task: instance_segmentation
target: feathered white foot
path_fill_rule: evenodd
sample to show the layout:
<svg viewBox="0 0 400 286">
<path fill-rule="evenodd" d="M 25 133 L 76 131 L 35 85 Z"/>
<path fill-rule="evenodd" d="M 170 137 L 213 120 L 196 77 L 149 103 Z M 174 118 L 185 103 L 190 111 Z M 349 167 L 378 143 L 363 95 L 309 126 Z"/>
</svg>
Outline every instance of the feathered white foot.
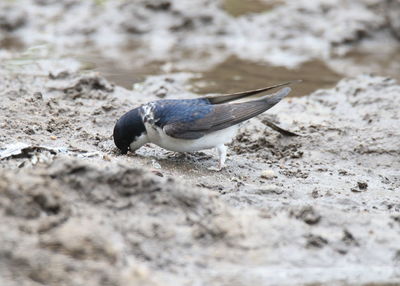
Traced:
<svg viewBox="0 0 400 286">
<path fill-rule="evenodd" d="M 224 145 L 220 145 L 216 147 L 217 153 L 218 151 L 219 160 L 218 167 L 213 166 L 208 168 L 208 170 L 213 171 L 221 171 L 225 166 L 226 157 L 227 153 L 227 147 Z"/>
</svg>

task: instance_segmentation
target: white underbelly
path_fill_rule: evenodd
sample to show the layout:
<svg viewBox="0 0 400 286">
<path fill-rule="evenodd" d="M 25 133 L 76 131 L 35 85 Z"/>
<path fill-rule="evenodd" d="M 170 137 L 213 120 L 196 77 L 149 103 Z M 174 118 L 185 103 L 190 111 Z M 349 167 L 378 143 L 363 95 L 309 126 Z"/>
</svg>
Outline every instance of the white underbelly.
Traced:
<svg viewBox="0 0 400 286">
<path fill-rule="evenodd" d="M 165 134 L 162 129 L 158 127 L 154 128 L 147 123 L 145 124 L 146 128 L 148 137 L 151 142 L 165 149 L 177 152 L 190 152 L 214 148 L 214 147 L 231 142 L 232 138 L 237 134 L 238 126 L 232 126 L 228 128 L 210 133 L 198 139 L 191 140 L 183 139 L 179 139 L 171 137 Z"/>
</svg>

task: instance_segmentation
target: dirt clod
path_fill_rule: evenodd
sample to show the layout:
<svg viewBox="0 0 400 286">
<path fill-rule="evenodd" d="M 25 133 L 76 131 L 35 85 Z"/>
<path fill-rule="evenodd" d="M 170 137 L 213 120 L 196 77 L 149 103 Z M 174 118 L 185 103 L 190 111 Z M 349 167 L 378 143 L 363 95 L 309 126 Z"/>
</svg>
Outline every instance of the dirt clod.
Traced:
<svg viewBox="0 0 400 286">
<path fill-rule="evenodd" d="M 296 211 L 292 211 L 292 215 L 310 225 L 312 225 L 316 224 L 321 220 L 321 216 L 314 210 L 314 208 L 310 206 L 306 206 Z"/>
<path fill-rule="evenodd" d="M 326 245 L 328 244 L 328 240 L 318 235 L 310 234 L 305 237 L 306 239 L 306 247 L 311 248 L 322 248 Z"/>
</svg>

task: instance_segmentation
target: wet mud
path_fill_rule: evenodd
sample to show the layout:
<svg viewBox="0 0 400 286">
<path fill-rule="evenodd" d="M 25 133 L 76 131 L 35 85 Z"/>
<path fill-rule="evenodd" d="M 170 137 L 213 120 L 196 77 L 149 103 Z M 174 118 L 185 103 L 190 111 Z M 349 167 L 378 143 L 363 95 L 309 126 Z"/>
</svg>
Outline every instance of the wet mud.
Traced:
<svg viewBox="0 0 400 286">
<path fill-rule="evenodd" d="M 149 144 L 135 154 L 120 155 L 112 143 L 111 130 L 119 115 L 141 102 L 157 98 L 154 94 L 146 93 L 146 83 L 141 88 L 148 96 L 113 85 L 97 75 L 65 74 L 57 76 L 50 74 L 47 78 L 31 76 L 3 77 L 1 128 L 1 195 L 0 205 L 2 221 L 0 276 L 4 285 L 163 285 L 190 284 L 194 281 L 217 285 L 244 285 L 270 283 L 320 283 L 340 281 L 388 283 L 398 281 L 399 226 L 398 222 L 400 177 L 399 149 L 400 135 L 398 131 L 400 86 L 389 78 L 364 76 L 343 80 L 333 89 L 321 90 L 307 97 L 286 100 L 268 113 L 252 120 L 241 129 L 230 148 L 226 169 L 221 172 L 210 172 L 207 168 L 217 163 L 212 150 L 179 156 Z M 264 120 L 271 120 L 301 135 L 296 137 L 285 137 L 267 127 Z M 180 82 L 169 80 L 176 90 L 183 89 Z M 157 83 L 162 88 L 164 81 L 150 82 L 148 88 L 153 89 Z"/>
<path fill-rule="evenodd" d="M 396 62 L 369 57 L 357 61 L 354 54 L 367 53 L 384 36 L 389 51 L 396 51 L 397 40 L 391 29 L 396 25 L 396 18 L 381 11 L 380 1 L 352 1 L 339 5 L 334 1 L 249 1 L 256 6 L 239 7 L 232 1 L 147 1 L 60 1 L 2 1 L 0 12 L 0 43 L 4 42 L 0 54 L 0 285 L 317 285 L 396 285 L 400 283 L 400 86 L 397 80 Z M 305 83 L 293 85 L 292 97 L 286 99 L 269 111 L 245 123 L 229 147 L 227 167 L 220 172 L 207 170 L 218 162 L 214 150 L 177 155 L 149 143 L 134 154 L 121 155 L 112 142 L 112 128 L 123 113 L 145 102 L 162 98 L 189 98 L 208 93 L 239 91 L 299 78 Z M 251 47 L 243 48 L 249 30 L 263 36 Z M 21 48 L 47 38 L 46 47 L 21 53 Z M 299 135 L 284 136 L 270 128 L 268 122 L 272 122 Z M 116 61 L 120 49 L 126 49 L 122 60 Z M 275 22 L 290 11 L 292 17 Z M 170 45 L 158 45 L 160 37 Z M 68 16 L 72 14 L 77 16 L 72 23 Z M 389 1 L 392 11 L 398 6 Z M 339 27 L 345 19 L 346 30 Z M 53 26 L 44 26 L 52 18 Z M 394 58 L 399 54 L 387 52 Z M 95 50 L 108 52 L 106 56 Z M 52 36 L 57 31 L 57 42 Z M 177 41 L 181 49 L 175 50 Z"/>
</svg>

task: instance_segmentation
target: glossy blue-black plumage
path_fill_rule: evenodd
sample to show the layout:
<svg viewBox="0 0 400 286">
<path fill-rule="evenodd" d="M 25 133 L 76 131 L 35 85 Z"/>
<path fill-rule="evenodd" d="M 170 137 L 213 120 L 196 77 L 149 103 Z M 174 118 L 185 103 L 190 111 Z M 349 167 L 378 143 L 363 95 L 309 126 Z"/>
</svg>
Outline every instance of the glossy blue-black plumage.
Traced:
<svg viewBox="0 0 400 286">
<path fill-rule="evenodd" d="M 187 100 L 162 100 L 155 102 L 153 102 L 154 106 L 153 108 L 154 118 L 156 125 L 162 128 L 166 125 L 178 122 L 183 123 L 187 123 L 194 122 L 199 119 L 204 118 L 208 114 L 213 111 L 214 108 L 207 99 L 191 99 Z"/>
<path fill-rule="evenodd" d="M 114 128 L 113 135 L 115 145 L 120 149 L 123 154 L 127 153 L 129 146 L 133 140 L 143 134 L 146 130 L 141 116 L 139 108 L 135 108 L 122 116 L 117 122 Z"/>
</svg>

